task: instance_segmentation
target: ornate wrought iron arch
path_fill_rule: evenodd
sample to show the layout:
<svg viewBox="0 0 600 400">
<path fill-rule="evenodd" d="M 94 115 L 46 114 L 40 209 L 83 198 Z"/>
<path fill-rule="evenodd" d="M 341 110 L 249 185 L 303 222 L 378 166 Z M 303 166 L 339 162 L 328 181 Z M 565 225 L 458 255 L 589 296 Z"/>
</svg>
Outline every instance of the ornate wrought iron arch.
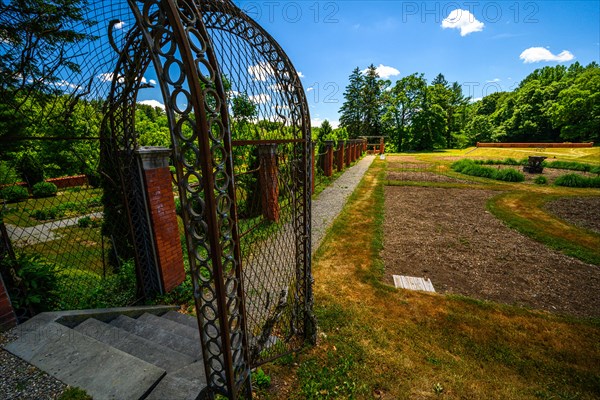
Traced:
<svg viewBox="0 0 600 400">
<path fill-rule="evenodd" d="M 125 180 L 137 180 L 133 154 L 137 146 L 134 109 L 144 71 L 151 66 L 155 67 L 169 122 L 194 289 L 209 395 L 216 393 L 232 398 L 251 397 L 249 373 L 251 367 L 282 354 L 299 349 L 306 340 L 314 341 L 315 323 L 312 314 L 312 287 L 310 251 L 310 119 L 303 88 L 292 64 L 274 39 L 230 1 L 164 0 L 128 1 L 137 24 L 129 32 L 123 50 L 115 49 L 119 55 L 107 104 L 107 119 L 102 131 L 109 135 L 113 156 L 118 155 L 123 183 L 134 230 L 133 235 L 136 248 L 141 249 L 150 243 L 143 217 L 136 216 L 134 209 L 144 201 L 141 194 L 127 187 Z M 254 84 L 250 65 L 235 66 L 229 55 L 232 51 L 216 31 L 241 38 L 249 47 L 246 56 L 252 58 L 259 54 L 266 70 L 260 73 L 272 74 L 273 87 L 262 86 L 258 92 L 270 90 L 265 96 L 277 96 L 272 114 L 265 105 L 258 114 L 279 123 L 278 132 L 256 142 L 285 143 L 290 151 L 290 191 L 294 210 L 292 221 L 287 223 L 294 238 L 292 270 L 273 291 L 284 289 L 286 295 L 273 317 L 264 314 L 269 311 L 246 313 L 248 299 L 244 280 L 255 281 L 253 268 L 242 269 L 243 251 L 237 225 L 236 193 L 230 111 L 231 93 L 226 92 L 224 71 L 247 69 L 246 77 L 234 76 L 244 81 L 246 90 Z M 248 317 L 262 330 L 260 335 L 248 329 Z M 149 291 L 157 284 L 149 279 L 143 279 Z M 266 291 L 266 306 L 268 310 L 270 293 Z M 284 313 L 290 316 L 284 322 L 279 321 Z M 249 300 L 264 301 L 264 295 Z M 288 289 L 294 293 L 287 297 Z M 138 256 L 147 252 L 137 251 Z M 137 260 L 148 263 L 152 260 Z"/>
</svg>

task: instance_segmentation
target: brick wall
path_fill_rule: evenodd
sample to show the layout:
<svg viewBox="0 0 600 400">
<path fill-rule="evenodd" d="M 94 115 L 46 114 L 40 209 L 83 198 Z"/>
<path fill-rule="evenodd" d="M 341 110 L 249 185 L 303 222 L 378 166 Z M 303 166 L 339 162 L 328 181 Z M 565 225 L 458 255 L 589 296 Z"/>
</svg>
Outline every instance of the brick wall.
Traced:
<svg viewBox="0 0 600 400">
<path fill-rule="evenodd" d="M 171 186 L 171 174 L 168 167 L 144 170 L 146 182 L 147 193 L 158 261 L 164 291 L 169 292 L 185 280 L 185 273 L 174 199 Z"/>
<path fill-rule="evenodd" d="M 16 317 L 2 277 L 0 275 L 0 331 L 4 331 L 16 326 Z"/>
</svg>

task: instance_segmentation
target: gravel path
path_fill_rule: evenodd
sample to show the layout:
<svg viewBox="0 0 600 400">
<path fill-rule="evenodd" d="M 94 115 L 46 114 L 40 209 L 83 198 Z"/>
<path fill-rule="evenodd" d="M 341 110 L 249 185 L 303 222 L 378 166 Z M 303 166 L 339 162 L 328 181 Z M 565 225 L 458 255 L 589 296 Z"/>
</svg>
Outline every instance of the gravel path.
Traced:
<svg viewBox="0 0 600 400">
<path fill-rule="evenodd" d="M 313 254 L 319 247 L 327 230 L 341 211 L 351 193 L 355 190 L 368 168 L 374 160 L 376 156 L 372 155 L 366 155 L 363 159 L 347 170 L 331 185 L 326 188 L 312 203 L 312 248 Z"/>
<path fill-rule="evenodd" d="M 30 227 L 19 227 L 14 225 L 8 224 L 5 225 L 13 246 L 18 247 L 22 247 L 59 239 L 60 235 L 56 234 L 53 230 L 57 229 L 77 225 L 79 219 L 86 217 L 97 218 L 102 218 L 103 214 L 102 212 L 98 212 L 77 217 L 53 221 L 44 223 Z"/>
</svg>

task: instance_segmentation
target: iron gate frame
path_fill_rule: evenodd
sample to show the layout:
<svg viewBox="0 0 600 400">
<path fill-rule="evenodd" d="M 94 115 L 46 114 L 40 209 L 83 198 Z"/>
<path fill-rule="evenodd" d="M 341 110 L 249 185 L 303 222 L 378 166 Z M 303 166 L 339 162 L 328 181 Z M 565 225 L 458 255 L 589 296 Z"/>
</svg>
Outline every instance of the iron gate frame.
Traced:
<svg viewBox="0 0 600 400">
<path fill-rule="evenodd" d="M 149 222 L 143 212 L 144 197 L 127 183 L 141 179 L 136 172 L 134 152 L 136 148 L 135 118 L 134 111 L 138 92 L 142 85 L 139 77 L 152 65 L 156 71 L 168 119 L 191 273 L 205 369 L 208 385 L 202 396 L 213 398 L 217 393 L 232 399 L 251 398 L 250 369 L 261 363 L 250 356 L 240 242 L 238 233 L 235 185 L 229 112 L 220 68 L 207 25 L 218 22 L 265 52 L 266 58 L 284 85 L 288 103 L 294 107 L 296 120 L 291 122 L 300 128 L 301 137 L 295 147 L 301 161 L 294 176 L 299 201 L 294 212 L 296 278 L 300 285 L 297 289 L 301 304 L 295 305 L 301 317 L 297 334 L 301 338 L 298 350 L 306 342 L 314 343 L 316 339 L 316 324 L 313 313 L 310 224 L 311 212 L 310 116 L 304 91 L 297 73 L 289 59 L 274 39 L 257 23 L 245 14 L 229 0 L 127 0 L 137 24 L 130 32 L 123 50 L 110 41 L 119 57 L 113 76 L 105 122 L 101 130 L 117 159 L 136 250 L 137 265 L 153 261 L 138 259 L 148 253 L 146 247 L 151 243 L 146 226 Z M 182 130 L 185 123 L 192 127 L 193 134 L 187 138 Z M 155 283 L 144 276 L 145 289 L 150 290 Z M 192 203 L 201 204 L 202 213 L 195 212 Z M 192 177 L 198 178 L 199 186 L 190 185 Z M 191 151 L 194 155 L 190 160 L 186 155 Z M 250 30 L 260 35 L 247 35 Z M 260 37 L 260 44 L 251 41 Z"/>
</svg>

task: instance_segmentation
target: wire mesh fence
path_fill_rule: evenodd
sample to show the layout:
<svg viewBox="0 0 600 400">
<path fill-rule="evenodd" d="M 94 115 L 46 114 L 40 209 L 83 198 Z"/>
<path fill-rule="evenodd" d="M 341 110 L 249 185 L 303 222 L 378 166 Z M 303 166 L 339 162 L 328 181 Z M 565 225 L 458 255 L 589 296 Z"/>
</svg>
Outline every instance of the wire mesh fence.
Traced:
<svg viewBox="0 0 600 400">
<path fill-rule="evenodd" d="M 121 254 L 121 247 L 114 242 L 128 235 L 129 226 L 123 218 L 121 226 L 112 226 L 109 231 L 104 225 L 104 192 L 98 173 L 100 147 L 98 139 L 77 140 L 73 139 L 49 140 L 38 139 L 20 140 L 5 144 L 5 156 L 13 152 L 18 155 L 23 149 L 37 150 L 35 154 L 60 154 L 50 162 L 42 157 L 31 157 L 32 169 L 27 169 L 23 162 L 3 161 L 4 169 L 0 198 L 3 204 L 0 214 L 0 221 L 3 225 L 6 238 L 14 253 L 13 261 L 3 261 L 2 268 L 12 277 L 11 282 L 12 297 L 20 318 L 38 311 L 88 308 L 129 305 L 137 299 L 137 287 L 134 266 L 127 254 Z M 88 176 L 81 173 L 88 170 Z M 61 149 L 56 152 L 53 147 Z"/>
</svg>

